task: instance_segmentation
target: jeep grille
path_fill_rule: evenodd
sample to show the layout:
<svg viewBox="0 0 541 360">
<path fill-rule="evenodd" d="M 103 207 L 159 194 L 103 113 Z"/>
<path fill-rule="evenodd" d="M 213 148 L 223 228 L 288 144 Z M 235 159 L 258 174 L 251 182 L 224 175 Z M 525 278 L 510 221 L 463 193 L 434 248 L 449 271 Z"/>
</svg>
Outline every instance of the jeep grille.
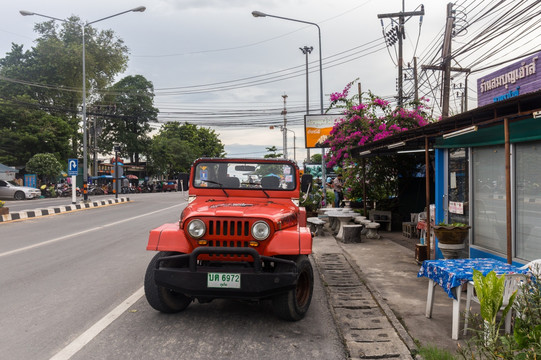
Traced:
<svg viewBox="0 0 541 360">
<path fill-rule="evenodd" d="M 210 239 L 229 238 L 233 236 L 238 239 L 251 239 L 250 228 L 250 222 L 245 220 L 209 220 L 208 223 L 207 237 Z"/>
</svg>

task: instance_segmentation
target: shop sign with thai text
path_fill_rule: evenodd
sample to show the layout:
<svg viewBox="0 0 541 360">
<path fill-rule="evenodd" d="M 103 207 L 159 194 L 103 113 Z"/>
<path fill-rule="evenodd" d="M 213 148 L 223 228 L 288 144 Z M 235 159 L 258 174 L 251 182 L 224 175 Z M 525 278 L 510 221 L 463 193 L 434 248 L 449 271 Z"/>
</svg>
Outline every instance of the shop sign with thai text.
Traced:
<svg viewBox="0 0 541 360">
<path fill-rule="evenodd" d="M 541 53 L 539 52 L 524 59 L 516 63 L 512 64 L 497 71 L 482 77 L 477 80 L 478 106 L 483 106 L 492 103 L 505 100 L 524 94 L 534 92 L 541 89 L 541 76 L 539 71 L 537 71 L 537 66 Z"/>
</svg>

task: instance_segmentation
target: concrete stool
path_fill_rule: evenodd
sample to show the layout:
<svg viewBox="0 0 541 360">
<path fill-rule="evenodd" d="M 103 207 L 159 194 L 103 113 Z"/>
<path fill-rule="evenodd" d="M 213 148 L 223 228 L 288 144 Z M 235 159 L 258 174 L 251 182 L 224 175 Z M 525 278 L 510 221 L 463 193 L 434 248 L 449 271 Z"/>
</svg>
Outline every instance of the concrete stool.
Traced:
<svg viewBox="0 0 541 360">
<path fill-rule="evenodd" d="M 322 231 L 325 224 L 325 221 L 316 217 L 308 217 L 307 220 L 310 230 L 315 236 L 319 235 Z"/>
<path fill-rule="evenodd" d="M 372 239 L 379 239 L 380 237 L 379 232 L 378 234 L 378 229 L 380 226 L 380 224 L 375 222 L 372 222 L 366 225 L 366 226 L 368 230 L 366 237 Z"/>
<path fill-rule="evenodd" d="M 342 227 L 343 231 L 343 235 L 341 239 L 338 240 L 340 240 L 344 243 L 360 243 L 361 241 L 361 230 L 363 229 L 363 225 L 353 224 L 351 225 L 343 225 Z"/>
<path fill-rule="evenodd" d="M 354 218 L 354 222 L 358 224 L 362 224 L 362 220 L 366 220 L 366 217 L 364 216 L 357 216 Z"/>
<path fill-rule="evenodd" d="M 367 226 L 373 222 L 368 219 L 363 219 L 365 220 L 361 220 L 361 224 L 363 225 L 362 235 L 366 235 L 368 232 L 368 228 Z"/>
</svg>

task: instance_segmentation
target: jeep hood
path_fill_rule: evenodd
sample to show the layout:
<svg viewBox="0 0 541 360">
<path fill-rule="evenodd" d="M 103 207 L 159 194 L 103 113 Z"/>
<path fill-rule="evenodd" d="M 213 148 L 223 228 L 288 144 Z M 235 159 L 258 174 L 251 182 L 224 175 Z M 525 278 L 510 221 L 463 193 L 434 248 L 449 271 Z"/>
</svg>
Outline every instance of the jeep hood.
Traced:
<svg viewBox="0 0 541 360">
<path fill-rule="evenodd" d="M 226 200 L 206 200 L 198 199 L 184 209 L 182 217 L 182 222 L 193 216 L 202 217 L 228 217 L 251 218 L 264 218 L 276 222 L 286 217 L 296 217 L 296 206 L 289 200 L 277 202 L 265 199 L 230 198 Z"/>
</svg>

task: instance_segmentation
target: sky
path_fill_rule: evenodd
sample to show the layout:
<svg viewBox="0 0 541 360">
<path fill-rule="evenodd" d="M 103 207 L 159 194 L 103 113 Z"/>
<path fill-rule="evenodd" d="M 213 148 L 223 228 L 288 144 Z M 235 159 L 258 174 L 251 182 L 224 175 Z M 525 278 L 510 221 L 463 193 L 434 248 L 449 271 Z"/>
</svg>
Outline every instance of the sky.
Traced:
<svg viewBox="0 0 541 360">
<path fill-rule="evenodd" d="M 419 11 L 422 3 L 411 0 L 250 0 L 92 0 L 19 0 L 5 2 L 0 17 L 0 57 L 10 50 L 12 42 L 30 48 L 36 36 L 33 24 L 47 20 L 37 16 L 20 16 L 19 9 L 63 19 L 76 15 L 85 21 L 90 22 L 140 6 L 146 6 L 146 12 L 131 12 L 92 24 L 99 30 L 112 29 L 130 50 L 128 68 L 116 81 L 127 75 L 142 75 L 153 83 L 155 90 L 155 106 L 160 109 L 159 121 L 186 121 L 210 127 L 216 131 L 230 156 L 262 157 L 266 152 L 266 147 L 275 146 L 282 151 L 283 137 L 279 127 L 284 124 L 283 107 L 286 94 L 288 158 L 295 157 L 300 164 L 308 154 L 304 147 L 303 118 L 306 111 L 306 58 L 300 47 L 314 47 L 308 58 L 309 63 L 308 88 L 310 114 L 320 112 L 320 93 L 318 31 L 316 26 L 272 17 L 256 18 L 251 13 L 256 10 L 269 14 L 318 24 L 321 30 L 324 105 L 326 109 L 330 93 L 341 91 L 351 81 L 358 79 L 363 89 L 392 100 L 396 93 L 396 47 L 386 47 L 382 35 L 382 24 L 377 15 L 405 11 Z M 412 63 L 414 55 L 430 62 L 432 54 L 439 54 L 448 1 L 430 0 L 425 3 L 422 25 L 418 16 L 409 18 L 405 24 L 404 63 Z M 490 0 L 457 0 L 464 9 L 473 12 L 494 2 Z M 470 75 L 469 88 L 475 89 L 475 81 L 481 73 Z M 458 48 L 466 42 L 467 36 L 453 40 Z M 475 105 L 475 94 L 470 93 L 470 107 Z M 385 31 L 389 31 L 390 19 L 384 19 Z M 450 103 L 455 109 L 459 106 L 455 97 Z M 293 155 L 293 134 L 297 150 Z"/>
</svg>

